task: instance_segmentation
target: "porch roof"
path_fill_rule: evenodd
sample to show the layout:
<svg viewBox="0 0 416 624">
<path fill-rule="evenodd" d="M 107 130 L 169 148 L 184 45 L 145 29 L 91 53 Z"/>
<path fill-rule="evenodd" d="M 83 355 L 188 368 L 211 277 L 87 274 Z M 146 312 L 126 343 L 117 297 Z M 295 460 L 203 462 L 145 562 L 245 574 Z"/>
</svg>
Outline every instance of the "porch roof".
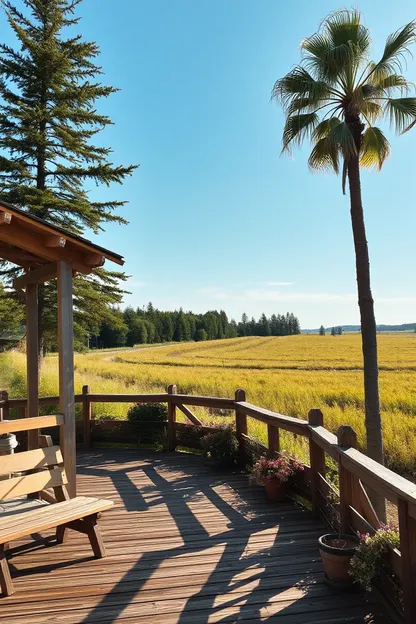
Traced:
<svg viewBox="0 0 416 624">
<path fill-rule="evenodd" d="M 51 224 L 11 204 L 0 200 L 0 257 L 27 270 L 38 269 L 45 265 L 55 264 L 60 260 L 70 261 L 74 270 L 83 273 L 88 274 L 95 268 L 102 266 L 107 259 L 119 265 L 124 265 L 123 257 L 65 229 Z"/>
</svg>

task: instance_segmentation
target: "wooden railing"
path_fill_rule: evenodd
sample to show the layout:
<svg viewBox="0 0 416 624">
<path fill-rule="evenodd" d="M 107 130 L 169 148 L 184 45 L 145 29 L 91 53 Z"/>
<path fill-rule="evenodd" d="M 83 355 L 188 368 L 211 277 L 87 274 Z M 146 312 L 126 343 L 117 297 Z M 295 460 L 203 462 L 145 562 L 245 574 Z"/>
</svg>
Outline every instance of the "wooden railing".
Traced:
<svg viewBox="0 0 416 624">
<path fill-rule="evenodd" d="M 414 624 L 416 620 L 416 485 L 376 462 L 357 450 L 357 439 L 354 430 L 349 425 L 341 426 L 336 435 L 324 428 L 324 416 L 318 408 L 310 410 L 307 420 L 282 415 L 247 402 L 244 390 L 237 390 L 234 399 L 177 394 L 176 385 L 170 385 L 167 393 L 153 394 L 90 394 L 88 386 L 84 386 L 81 394 L 74 395 L 76 403 L 82 404 L 82 427 L 85 448 L 90 448 L 96 422 L 93 417 L 92 403 L 151 403 L 162 402 L 168 405 L 168 418 L 167 429 L 169 450 L 174 450 L 184 428 L 199 428 L 202 434 L 207 429 L 188 406 L 197 406 L 219 410 L 232 410 L 234 414 L 236 434 L 243 459 L 267 453 L 271 458 L 280 452 L 280 432 L 284 431 L 306 439 L 309 447 L 309 466 L 305 466 L 303 482 L 297 485 L 300 495 L 310 502 L 313 515 L 327 519 L 336 529 L 345 532 L 355 532 L 374 533 L 381 525 L 367 493 L 367 489 L 376 492 L 397 506 L 400 535 L 400 550 L 390 548 L 387 559 L 394 576 L 400 580 L 403 596 L 404 620 L 406 624 Z M 8 420 L 10 409 L 17 409 L 17 417 L 25 417 L 26 399 L 10 399 L 4 391 L 0 395 L 0 419 Z M 247 416 L 267 425 L 267 447 L 252 439 L 248 434 Z M 339 491 L 327 479 L 327 455 L 337 463 L 339 478 Z M 41 397 L 39 401 L 41 406 L 56 405 L 59 397 Z M 389 575 L 384 580 L 383 592 L 387 595 L 396 591 L 388 584 L 394 582 Z M 177 421 L 178 409 L 190 422 L 186 425 Z M 109 430 L 120 425 L 120 420 L 105 421 Z M 1 424 L 0 433 L 7 428 L 6 422 Z"/>
</svg>

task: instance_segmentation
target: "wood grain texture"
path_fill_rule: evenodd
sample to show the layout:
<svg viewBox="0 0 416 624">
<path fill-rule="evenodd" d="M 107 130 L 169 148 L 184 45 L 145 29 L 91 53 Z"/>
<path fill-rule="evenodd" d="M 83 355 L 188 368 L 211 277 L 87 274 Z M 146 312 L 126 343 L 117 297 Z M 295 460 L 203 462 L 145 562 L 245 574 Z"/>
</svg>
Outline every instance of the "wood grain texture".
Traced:
<svg viewBox="0 0 416 624">
<path fill-rule="evenodd" d="M 68 492 L 71 497 L 76 497 L 76 434 L 74 392 L 74 358 L 73 335 L 73 304 L 72 281 L 72 264 L 67 261 L 59 261 L 58 266 L 58 327 L 59 391 L 60 398 L 59 403 L 60 412 L 64 415 L 64 424 L 60 432 L 60 444 L 64 457 L 64 464 L 68 479 Z"/>
<path fill-rule="evenodd" d="M 3 475 L 15 472 L 22 472 L 30 470 L 44 468 L 47 466 L 53 466 L 63 463 L 63 458 L 59 446 L 53 446 L 46 448 L 41 448 L 24 452 L 19 452 L 12 455 L 8 455 L 0 456 L 0 475 Z"/>
<path fill-rule="evenodd" d="M 107 552 L 106 559 L 92 560 L 88 542 L 83 535 L 70 532 L 70 539 L 61 545 L 33 550 L 25 539 L 15 542 L 11 552 L 12 574 L 17 592 L 12 596 L 0 599 L 0 620 L 12 624 L 114 624 L 208 624 L 224 622 L 298 624 L 365 624 L 387 624 L 388 620 L 374 602 L 366 602 L 361 594 L 338 594 L 325 585 L 317 548 L 317 537 L 327 529 L 307 511 L 291 503 L 269 504 L 262 488 L 249 486 L 247 475 L 237 472 L 228 474 L 209 470 L 201 457 L 176 452 L 167 454 L 139 450 L 129 451 L 102 449 L 79 456 L 78 487 L 80 495 L 93 494 L 114 500 L 114 507 L 105 513 L 99 522 Z"/>
<path fill-rule="evenodd" d="M 40 416 L 32 418 L 28 418 L 15 420 L 5 420 L 0 423 L 0 434 L 9 433 L 13 433 L 32 430 L 63 425 L 64 421 L 63 415 L 57 414 L 59 415 Z"/>
<path fill-rule="evenodd" d="M 27 475 L 12 478 L 0 482 L 0 501 L 3 501 L 34 493 L 40 492 L 41 490 L 66 484 L 67 480 L 65 472 L 62 468 L 55 468 L 51 470 L 47 470 Z"/>
<path fill-rule="evenodd" d="M 36 283 L 28 283 L 26 287 L 26 346 L 27 378 L 27 405 L 26 414 L 30 418 L 39 416 L 39 374 L 38 351 L 38 287 Z M 39 430 L 33 429 L 28 432 L 28 450 L 39 448 Z"/>
</svg>

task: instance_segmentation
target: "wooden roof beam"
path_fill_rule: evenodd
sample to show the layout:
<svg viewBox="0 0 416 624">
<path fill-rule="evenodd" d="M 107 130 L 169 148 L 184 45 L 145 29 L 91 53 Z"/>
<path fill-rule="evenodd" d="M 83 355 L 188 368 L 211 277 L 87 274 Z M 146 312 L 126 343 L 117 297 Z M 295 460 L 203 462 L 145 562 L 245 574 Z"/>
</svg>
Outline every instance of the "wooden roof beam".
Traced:
<svg viewBox="0 0 416 624">
<path fill-rule="evenodd" d="M 17 290 L 26 288 L 27 285 L 32 284 L 37 284 L 46 282 L 57 277 L 57 263 L 50 263 L 29 271 L 23 275 L 13 280 L 13 287 Z"/>
<path fill-rule="evenodd" d="M 0 212 L 0 225 L 8 225 L 10 224 L 12 219 L 12 215 L 10 213 L 4 212 Z"/>
<path fill-rule="evenodd" d="M 66 240 L 63 236 L 55 235 L 52 235 L 44 237 L 44 243 L 46 247 L 53 248 L 55 247 L 60 248 L 64 248 L 66 244 Z"/>
<path fill-rule="evenodd" d="M 57 247 L 46 247 L 44 243 L 44 237 L 31 230 L 26 230 L 23 226 L 22 220 L 17 224 L 11 224 L 4 228 L 0 228 L 0 241 L 8 243 L 34 254 L 39 258 L 39 262 L 47 262 L 45 261 L 55 262 L 64 259 L 72 263 L 74 269 L 86 274 L 90 273 L 93 267 L 87 262 L 83 255 L 77 253 L 77 250 L 71 249 L 66 246 L 65 248 Z"/>
</svg>

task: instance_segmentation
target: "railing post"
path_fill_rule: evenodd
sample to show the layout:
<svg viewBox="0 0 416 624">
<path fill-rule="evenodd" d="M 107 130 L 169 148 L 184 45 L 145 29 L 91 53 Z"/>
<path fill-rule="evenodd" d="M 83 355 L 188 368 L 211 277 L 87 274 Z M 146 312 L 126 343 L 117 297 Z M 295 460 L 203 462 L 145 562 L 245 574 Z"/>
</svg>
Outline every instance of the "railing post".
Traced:
<svg viewBox="0 0 416 624">
<path fill-rule="evenodd" d="M 235 412 L 235 417 L 236 435 L 239 445 L 239 463 L 243 465 L 245 460 L 244 453 L 244 444 L 243 435 L 247 435 L 247 417 L 236 405 Z M 241 389 L 237 389 L 235 392 L 235 402 L 242 402 L 246 401 L 246 395 L 245 390 Z"/>
<path fill-rule="evenodd" d="M 268 440 L 268 454 L 270 458 L 275 458 L 280 451 L 280 435 L 279 428 L 271 424 L 267 424 Z"/>
<path fill-rule="evenodd" d="M 409 504 L 404 500 L 399 498 L 398 503 L 399 528 L 400 534 L 400 547 L 402 572 L 401 577 L 403 593 L 404 620 L 405 624 L 414 624 L 416 621 L 416 519 L 409 515 Z"/>
<path fill-rule="evenodd" d="M 235 413 L 236 431 L 237 437 L 240 441 L 242 434 L 247 435 L 247 416 L 243 413 L 236 407 Z M 246 395 L 245 390 L 241 389 L 237 389 L 235 393 L 235 402 L 242 402 L 246 401 Z"/>
<path fill-rule="evenodd" d="M 339 467 L 340 508 L 341 524 L 340 529 L 342 533 L 350 533 L 351 518 L 350 506 L 354 506 L 354 482 L 358 480 L 351 472 L 342 465 L 342 458 L 340 458 Z M 356 448 L 357 444 L 357 434 L 351 426 L 343 425 L 339 427 L 337 434 L 338 445 L 345 448 Z"/>
<path fill-rule="evenodd" d="M 325 478 L 326 469 L 325 456 L 325 451 L 310 438 L 309 441 L 309 450 L 311 474 L 312 513 L 316 517 L 320 516 L 320 475 Z M 323 426 L 323 412 L 319 409 L 310 409 L 308 416 L 309 426 Z"/>
<path fill-rule="evenodd" d="M 18 407 L 17 410 L 17 415 L 18 419 L 24 419 L 26 416 L 26 407 L 22 406 L 24 407 Z"/>
<path fill-rule="evenodd" d="M 82 396 L 83 394 L 82 403 L 83 420 L 84 438 L 84 449 L 91 449 L 91 403 L 88 396 L 89 392 L 89 385 L 84 385 L 82 389 Z"/>
<path fill-rule="evenodd" d="M 169 396 L 168 401 L 168 451 L 174 451 L 176 447 L 176 433 L 175 429 L 176 417 L 176 406 L 173 402 Z M 168 386 L 168 394 L 172 395 L 177 393 L 177 387 L 174 383 Z"/>
<path fill-rule="evenodd" d="M 9 396 L 8 398 L 8 393 L 6 390 L 2 390 L 1 392 L 0 390 L 0 398 L 2 401 L 6 401 L 6 405 L 5 405 L 1 408 L 0 409 L 0 421 L 3 420 L 8 420 L 9 414 L 9 406 L 7 402 L 8 402 Z"/>
</svg>

